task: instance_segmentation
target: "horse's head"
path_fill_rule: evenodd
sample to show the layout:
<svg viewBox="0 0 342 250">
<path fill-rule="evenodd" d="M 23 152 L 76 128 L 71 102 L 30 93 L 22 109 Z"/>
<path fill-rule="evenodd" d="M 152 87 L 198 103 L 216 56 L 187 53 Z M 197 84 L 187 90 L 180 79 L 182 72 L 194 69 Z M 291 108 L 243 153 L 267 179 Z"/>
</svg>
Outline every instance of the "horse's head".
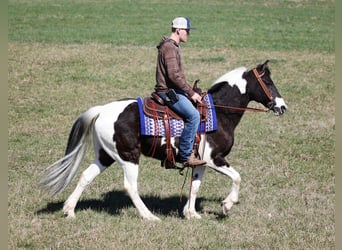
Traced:
<svg viewBox="0 0 342 250">
<path fill-rule="evenodd" d="M 251 70 L 245 72 L 243 77 L 248 81 L 247 87 L 249 96 L 254 100 L 261 103 L 266 107 L 273 111 L 275 115 L 281 115 L 285 113 L 287 106 L 284 100 L 279 93 L 271 77 L 271 73 L 267 64 L 270 61 L 268 60 L 263 63 L 257 66 Z"/>
</svg>

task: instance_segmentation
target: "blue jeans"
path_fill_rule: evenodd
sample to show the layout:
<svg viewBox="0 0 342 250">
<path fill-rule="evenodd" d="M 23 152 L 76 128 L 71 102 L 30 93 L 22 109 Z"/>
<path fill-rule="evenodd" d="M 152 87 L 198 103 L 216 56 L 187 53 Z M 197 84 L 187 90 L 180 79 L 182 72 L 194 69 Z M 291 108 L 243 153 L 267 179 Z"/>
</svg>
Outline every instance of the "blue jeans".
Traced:
<svg viewBox="0 0 342 250">
<path fill-rule="evenodd" d="M 188 161 L 192 151 L 195 138 L 196 134 L 200 121 L 200 114 L 189 99 L 183 93 L 177 92 L 178 101 L 174 103 L 166 100 L 166 93 L 159 93 L 160 97 L 163 99 L 167 106 L 173 110 L 183 118 L 184 124 L 184 129 L 179 140 L 179 158 L 180 162 L 184 162 Z"/>
</svg>

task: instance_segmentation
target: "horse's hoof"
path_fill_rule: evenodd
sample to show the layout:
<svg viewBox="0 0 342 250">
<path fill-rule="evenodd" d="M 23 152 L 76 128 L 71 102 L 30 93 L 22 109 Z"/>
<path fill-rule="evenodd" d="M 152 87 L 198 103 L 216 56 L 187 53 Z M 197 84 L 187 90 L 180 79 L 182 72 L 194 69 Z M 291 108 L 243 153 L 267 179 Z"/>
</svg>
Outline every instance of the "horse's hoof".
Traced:
<svg viewBox="0 0 342 250">
<path fill-rule="evenodd" d="M 162 220 L 156 216 L 153 215 L 151 216 L 143 218 L 147 221 L 154 222 L 159 222 Z"/>
<path fill-rule="evenodd" d="M 66 218 L 69 219 L 74 219 L 76 218 L 75 214 L 76 213 L 72 210 L 63 209 L 63 213 Z"/>
<path fill-rule="evenodd" d="M 221 203 L 222 209 L 224 215 L 228 215 L 229 212 L 234 203 L 230 201 L 231 202 L 223 202 Z"/>
<path fill-rule="evenodd" d="M 65 218 L 70 219 L 76 219 L 76 217 L 74 213 L 64 213 Z"/>
<path fill-rule="evenodd" d="M 184 213 L 185 218 L 189 220 L 192 219 L 202 219 L 201 215 L 196 212 L 192 212 L 189 211 L 185 212 Z"/>
</svg>

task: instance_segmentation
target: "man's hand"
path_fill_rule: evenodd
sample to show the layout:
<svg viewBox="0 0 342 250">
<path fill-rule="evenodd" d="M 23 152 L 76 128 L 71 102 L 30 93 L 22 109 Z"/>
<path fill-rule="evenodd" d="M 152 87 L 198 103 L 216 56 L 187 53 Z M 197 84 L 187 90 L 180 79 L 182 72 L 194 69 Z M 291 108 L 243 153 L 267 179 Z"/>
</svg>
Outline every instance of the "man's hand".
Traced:
<svg viewBox="0 0 342 250">
<path fill-rule="evenodd" d="M 196 102 L 201 103 L 202 103 L 202 97 L 197 93 L 195 93 L 192 97 L 191 95 L 191 99 L 196 103 Z"/>
</svg>

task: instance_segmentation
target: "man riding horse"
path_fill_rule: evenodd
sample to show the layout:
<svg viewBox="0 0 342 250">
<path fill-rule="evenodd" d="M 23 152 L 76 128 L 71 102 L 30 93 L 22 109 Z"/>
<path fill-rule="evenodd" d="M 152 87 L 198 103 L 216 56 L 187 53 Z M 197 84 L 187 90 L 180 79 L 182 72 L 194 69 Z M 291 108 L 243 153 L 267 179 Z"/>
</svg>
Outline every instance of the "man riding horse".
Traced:
<svg viewBox="0 0 342 250">
<path fill-rule="evenodd" d="M 179 156 L 178 161 L 182 163 L 183 167 L 191 166 L 192 167 L 204 165 L 207 163 L 197 157 L 193 149 L 195 139 L 199 123 L 200 123 L 200 115 L 199 113 L 191 101 L 195 103 L 202 103 L 202 97 L 192 89 L 192 87 L 187 82 L 185 78 L 180 52 L 179 44 L 182 42 L 187 42 L 191 27 L 189 18 L 178 17 L 173 20 L 170 37 L 163 37 L 158 46 L 158 54 L 156 70 L 156 80 L 155 91 L 163 100 L 166 105 L 180 115 L 184 121 L 184 129 L 180 137 L 179 144 Z"/>
</svg>

